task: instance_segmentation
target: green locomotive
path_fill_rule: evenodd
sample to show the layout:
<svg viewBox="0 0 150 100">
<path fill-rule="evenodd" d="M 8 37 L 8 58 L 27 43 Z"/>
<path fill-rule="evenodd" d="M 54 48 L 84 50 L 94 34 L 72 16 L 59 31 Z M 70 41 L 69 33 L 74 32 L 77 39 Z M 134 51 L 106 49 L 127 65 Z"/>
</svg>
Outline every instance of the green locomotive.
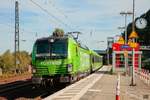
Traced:
<svg viewBox="0 0 150 100">
<path fill-rule="evenodd" d="M 32 56 L 33 75 L 32 79 L 32 83 L 34 84 L 38 84 L 65 83 L 71 83 L 76 81 L 85 76 L 98 69 L 102 66 L 102 56 L 99 55 L 95 52 L 91 50 L 90 50 L 85 46 L 83 46 L 79 43 L 70 35 L 65 35 L 61 37 L 56 37 L 52 36 L 44 38 L 37 39 L 33 47 Z"/>
</svg>

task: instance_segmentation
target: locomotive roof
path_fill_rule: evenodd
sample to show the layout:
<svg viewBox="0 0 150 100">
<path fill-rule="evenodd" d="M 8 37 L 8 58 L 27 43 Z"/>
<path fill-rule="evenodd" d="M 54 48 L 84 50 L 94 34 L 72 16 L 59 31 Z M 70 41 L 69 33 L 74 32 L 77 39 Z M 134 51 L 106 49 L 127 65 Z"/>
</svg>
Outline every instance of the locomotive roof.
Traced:
<svg viewBox="0 0 150 100">
<path fill-rule="evenodd" d="M 70 38 L 74 39 L 77 44 L 79 44 L 79 45 L 81 48 L 89 50 L 89 48 L 85 45 L 75 39 L 74 38 L 72 35 L 66 34 L 68 35 L 64 35 L 63 37 L 53 37 L 55 36 L 44 37 L 37 39 L 36 42 L 39 41 L 51 39 L 66 39 Z"/>
<path fill-rule="evenodd" d="M 64 35 L 63 37 L 55 37 L 53 36 L 45 37 L 37 39 L 37 41 L 39 41 L 51 39 L 67 39 L 68 37 L 68 35 Z"/>
</svg>

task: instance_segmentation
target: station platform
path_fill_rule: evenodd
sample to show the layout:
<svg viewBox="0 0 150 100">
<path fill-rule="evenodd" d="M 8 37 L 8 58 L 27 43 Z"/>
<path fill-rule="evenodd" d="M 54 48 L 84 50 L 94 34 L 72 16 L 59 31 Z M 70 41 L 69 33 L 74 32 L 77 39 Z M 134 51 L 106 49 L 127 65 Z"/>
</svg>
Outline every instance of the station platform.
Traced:
<svg viewBox="0 0 150 100">
<path fill-rule="evenodd" d="M 94 73 L 83 79 L 55 93 L 44 99 L 45 100 L 116 100 L 116 89 L 117 79 L 117 75 L 112 75 L 110 74 L 111 66 L 103 66 L 99 71 Z M 136 82 L 136 86 L 130 86 L 131 81 L 131 77 L 127 76 L 125 76 L 121 74 L 120 79 L 120 100 L 150 100 L 150 86 L 149 86 L 142 81 L 137 77 L 135 78 Z"/>
</svg>

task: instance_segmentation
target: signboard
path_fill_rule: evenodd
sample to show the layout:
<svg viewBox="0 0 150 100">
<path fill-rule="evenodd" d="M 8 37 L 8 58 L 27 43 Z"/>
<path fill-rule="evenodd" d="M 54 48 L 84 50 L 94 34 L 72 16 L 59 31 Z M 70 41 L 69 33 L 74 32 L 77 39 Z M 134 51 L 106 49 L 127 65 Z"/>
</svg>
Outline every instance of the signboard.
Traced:
<svg viewBox="0 0 150 100">
<path fill-rule="evenodd" d="M 136 43 L 130 43 L 130 47 L 135 48 L 136 48 L 138 44 Z"/>
<path fill-rule="evenodd" d="M 138 38 L 138 34 L 134 31 L 132 32 L 131 33 L 129 37 L 130 38 Z"/>
<path fill-rule="evenodd" d="M 128 45 L 122 45 L 121 48 L 124 49 L 130 48 L 130 46 Z"/>
</svg>

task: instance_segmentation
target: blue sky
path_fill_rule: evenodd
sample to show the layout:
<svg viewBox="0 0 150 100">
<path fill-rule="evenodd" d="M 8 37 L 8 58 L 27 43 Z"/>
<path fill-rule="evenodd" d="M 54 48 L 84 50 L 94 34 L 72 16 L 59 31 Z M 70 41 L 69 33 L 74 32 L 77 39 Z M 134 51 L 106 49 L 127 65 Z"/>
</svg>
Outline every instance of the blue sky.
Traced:
<svg viewBox="0 0 150 100">
<path fill-rule="evenodd" d="M 35 2 L 39 4 L 45 9 L 53 15 L 51 16 L 44 12 L 38 7 L 31 2 L 31 0 L 17 0 L 19 1 L 20 15 L 20 39 L 22 40 L 26 40 L 25 42 L 21 41 L 20 42 L 20 49 L 22 50 L 26 50 L 29 52 L 31 52 L 34 41 L 38 38 L 43 37 L 49 36 L 56 27 L 62 28 L 66 31 L 64 32 L 73 31 L 80 31 L 84 34 L 81 34 L 79 38 L 81 42 L 82 42 L 92 49 L 106 49 L 107 39 L 107 37 L 111 36 L 115 36 L 119 34 L 120 34 L 121 31 L 116 28 L 124 25 L 124 17 L 118 14 L 122 11 L 132 11 L 132 0 L 32 0 Z M 5 50 L 9 49 L 14 52 L 14 12 L 15 0 L 1 0 L 0 7 L 0 41 L 0 54 L 4 52 Z M 136 4 L 136 14 L 135 12 L 136 17 L 137 17 L 146 12 L 150 9 L 150 0 L 134 0 L 136 1 L 135 6 Z M 128 23 L 131 22 L 131 17 L 132 16 L 128 17 Z M 103 43 L 97 41 L 104 41 Z M 90 33 L 92 30 L 92 36 Z M 61 24 L 60 22 L 59 20 L 61 20 Z M 55 19 L 57 18 L 58 20 Z"/>
</svg>

